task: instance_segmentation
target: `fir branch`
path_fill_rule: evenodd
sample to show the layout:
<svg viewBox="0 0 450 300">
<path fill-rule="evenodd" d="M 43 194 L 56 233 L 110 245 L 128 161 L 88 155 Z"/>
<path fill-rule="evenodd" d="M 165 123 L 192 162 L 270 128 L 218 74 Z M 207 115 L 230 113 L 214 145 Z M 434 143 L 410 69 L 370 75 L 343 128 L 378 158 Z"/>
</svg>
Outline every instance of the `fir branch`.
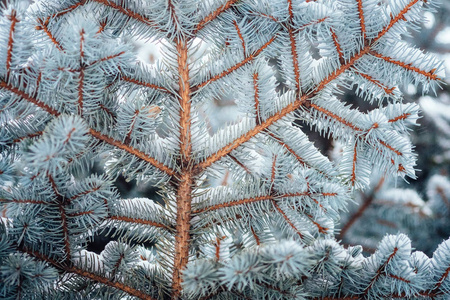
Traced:
<svg viewBox="0 0 450 300">
<path fill-rule="evenodd" d="M 58 40 L 54 37 L 52 33 L 49 29 L 48 26 L 50 18 L 49 16 L 45 21 L 40 18 L 37 19 L 37 22 L 41 25 L 36 26 L 35 29 L 38 30 L 43 30 L 47 35 L 55 46 L 56 46 L 58 50 L 63 51 L 64 51 L 64 49 Z"/>
<path fill-rule="evenodd" d="M 244 58 L 246 55 L 246 50 L 245 41 L 243 37 L 240 29 L 238 24 L 236 20 L 233 20 L 233 24 L 235 27 L 240 40 L 243 48 L 243 50 Z"/>
<path fill-rule="evenodd" d="M 408 113 L 403 113 L 405 114 L 402 114 L 394 118 L 388 120 L 389 123 L 397 122 L 397 121 L 406 119 L 412 114 Z"/>
<path fill-rule="evenodd" d="M 386 267 L 389 263 L 395 256 L 397 253 L 398 249 L 396 246 L 393 250 L 393 251 L 386 260 L 378 269 L 376 272 L 375 276 L 372 279 L 369 284 L 363 292 L 363 295 L 367 295 L 371 289 L 377 281 L 381 275 L 385 274 L 385 269 Z"/>
<path fill-rule="evenodd" d="M 295 225 L 288 217 L 286 214 L 273 199 L 272 202 L 273 205 L 276 209 L 282 216 L 288 224 L 299 236 L 302 240 L 304 238 L 304 234 L 301 233 L 301 232 Z"/>
<path fill-rule="evenodd" d="M 16 199 L 12 198 L 14 199 L 0 199 L 0 202 L 7 203 L 11 203 L 28 204 L 38 204 L 36 205 L 45 204 L 49 204 L 46 202 L 41 200 L 27 199 Z"/>
<path fill-rule="evenodd" d="M 58 18 L 67 14 L 71 12 L 80 6 L 84 5 L 85 4 L 87 0 L 82 0 L 74 4 L 59 12 L 55 13 L 48 17 L 48 19 L 53 19 Z"/>
<path fill-rule="evenodd" d="M 362 131 L 364 130 L 358 127 L 354 124 L 348 121 L 336 114 L 332 112 L 313 103 L 310 103 L 311 107 L 322 113 L 339 122 L 343 124 L 356 131 Z"/>
<path fill-rule="evenodd" d="M 80 32 L 80 70 L 78 78 L 79 78 L 78 89 L 78 112 L 81 116 L 83 112 L 83 95 L 85 71 L 84 62 L 85 59 L 84 54 L 83 43 L 84 45 L 84 36 L 85 32 L 83 28 Z"/>
<path fill-rule="evenodd" d="M 116 221 L 120 221 L 130 223 L 147 225 L 159 228 L 168 229 L 166 230 L 170 230 L 172 229 L 165 224 L 164 224 L 148 220 L 123 216 L 114 215 L 110 215 L 107 219 L 113 220 Z"/>
<path fill-rule="evenodd" d="M 137 85 L 145 86 L 146 87 L 156 90 L 161 91 L 165 93 L 171 93 L 169 90 L 163 87 L 153 84 L 137 80 L 133 78 L 128 77 L 123 75 L 121 78 L 122 80 L 133 83 Z"/>
<path fill-rule="evenodd" d="M 391 95 L 395 89 L 395 87 L 389 88 L 374 78 L 369 75 L 357 71 L 354 72 L 359 75 L 384 90 L 386 94 Z"/>
<path fill-rule="evenodd" d="M 67 219 L 67 215 L 65 209 L 66 200 L 65 199 L 60 193 L 57 186 L 55 180 L 54 182 L 53 176 L 47 173 L 47 177 L 51 185 L 53 191 L 57 199 L 59 212 L 61 217 L 62 227 L 64 238 L 65 256 L 66 254 L 65 260 L 71 261 L 71 251 L 70 236 Z"/>
<path fill-rule="evenodd" d="M 363 40 L 366 40 L 366 32 L 365 23 L 363 7 L 362 0 L 357 0 L 358 10 L 358 11 L 360 22 L 361 33 Z"/>
<path fill-rule="evenodd" d="M 406 20 L 405 15 L 407 13 L 411 10 L 412 7 L 420 1 L 423 1 L 421 0 L 413 0 L 407 4 L 393 19 L 391 16 L 391 19 L 388 25 L 384 27 L 373 41 L 374 42 L 378 41 L 380 39 L 396 24 L 400 21 L 402 20 Z M 424 2 L 425 2 L 429 0 L 424 0 Z"/>
<path fill-rule="evenodd" d="M 434 73 L 437 69 L 433 69 L 430 71 L 425 71 L 411 65 L 384 55 L 373 50 L 369 52 L 371 53 L 370 54 L 385 61 L 399 66 L 407 70 L 409 70 L 415 72 L 428 78 L 428 79 L 435 80 L 443 80 Z"/>
<path fill-rule="evenodd" d="M 276 39 L 276 36 L 274 36 L 257 50 L 250 55 L 245 57 L 246 58 L 228 69 L 213 77 L 205 81 L 200 83 L 193 87 L 192 88 L 194 91 L 203 87 L 226 76 L 239 69 L 253 60 Z"/>
<path fill-rule="evenodd" d="M 202 30 L 207 24 L 215 19 L 220 15 L 227 10 L 234 4 L 239 0 L 227 0 L 227 2 L 222 6 L 218 8 L 214 11 L 212 12 L 197 24 L 196 28 L 193 33 L 193 35 L 196 35 L 198 31 Z"/>
<path fill-rule="evenodd" d="M 175 173 L 175 171 L 153 158 L 133 147 L 123 143 L 93 129 L 89 129 L 89 134 L 98 139 L 106 143 L 116 147 L 129 153 L 137 157 L 142 160 L 147 162 L 151 164 L 161 171 L 170 176 L 173 176 Z"/>
<path fill-rule="evenodd" d="M 199 214 L 204 212 L 208 212 L 220 209 L 231 207 L 248 204 L 261 201 L 272 200 L 272 201 L 285 198 L 298 197 L 306 196 L 310 197 L 321 196 L 325 197 L 329 196 L 332 197 L 337 195 L 337 193 L 322 193 L 300 192 L 295 193 L 277 194 L 272 194 L 261 196 L 259 196 L 237 200 L 233 200 L 215 205 L 207 207 L 193 211 L 193 214 Z"/>
<path fill-rule="evenodd" d="M 89 134 L 98 139 L 106 143 L 116 147 L 129 153 L 151 164 L 161 171 L 170 176 L 174 176 L 175 171 L 153 158 L 133 147 L 123 143 L 107 135 L 101 133 L 91 128 L 89 130 Z M 39 100 L 33 97 L 13 86 L 0 79 L 0 88 L 3 88 L 17 95 L 31 103 L 32 103 L 56 117 L 61 114 L 56 110 Z"/>
<path fill-rule="evenodd" d="M 160 26 L 153 21 L 140 14 L 139 13 L 123 7 L 109 0 L 91 0 L 93 1 L 104 5 L 112 8 L 129 17 L 142 23 L 150 26 L 156 29 L 161 32 L 166 32 Z"/>
<path fill-rule="evenodd" d="M 120 282 L 115 282 L 110 280 L 109 278 L 103 277 L 97 274 L 83 270 L 75 266 L 62 263 L 56 261 L 51 258 L 46 256 L 40 252 L 28 249 L 25 247 L 20 247 L 17 249 L 23 252 L 42 261 L 44 261 L 57 268 L 63 271 L 68 273 L 72 273 L 89 279 L 102 284 L 113 287 L 117 289 L 125 292 L 140 299 L 147 300 L 156 300 L 149 295 L 142 292 L 132 287 L 127 285 Z"/>
<path fill-rule="evenodd" d="M 202 161 L 197 167 L 199 172 L 204 169 L 210 166 L 215 162 L 219 160 L 244 143 L 248 141 L 259 133 L 266 129 L 271 125 L 282 118 L 286 115 L 296 110 L 319 92 L 324 89 L 327 85 L 353 66 L 357 61 L 365 55 L 371 52 L 371 48 L 380 38 L 384 36 L 393 25 L 401 19 L 418 0 L 413 0 L 409 5 L 402 10 L 396 18 L 392 19 L 390 23 L 381 31 L 375 39 L 365 46 L 362 50 L 351 57 L 347 63 L 341 66 L 318 84 L 314 90 L 307 94 L 302 95 L 302 97 L 294 102 L 286 106 L 277 113 L 266 119 L 266 121 L 256 126 L 245 134 Z M 353 127 L 357 130 L 359 128 L 349 123 L 348 126 Z M 223 76 L 219 76 L 216 80 L 228 74 L 225 70 Z M 232 68 L 228 70 L 230 74 L 236 68 Z M 208 81 L 199 85 L 200 86 L 207 85 Z M 243 61 L 234 67 L 243 65 Z M 338 121 L 342 121 L 340 117 L 336 116 Z"/>
<path fill-rule="evenodd" d="M 351 178 L 352 186 L 355 186 L 356 178 L 356 172 L 357 154 L 357 147 L 358 143 L 356 141 L 354 147 L 353 152 L 354 152 L 353 156 L 352 167 Z"/>
<path fill-rule="evenodd" d="M 11 21 L 9 32 L 9 34 L 7 47 L 6 68 L 7 72 L 6 77 L 9 78 L 11 70 L 10 71 L 12 60 L 12 55 L 14 40 L 14 33 L 16 25 L 20 21 L 17 19 L 16 10 L 13 9 L 10 15 L 6 17 Z"/>
<path fill-rule="evenodd" d="M 344 62 L 343 53 L 342 48 L 338 40 L 338 38 L 333 28 L 330 28 L 332 38 L 337 52 L 341 63 L 342 65 Z"/>
<path fill-rule="evenodd" d="M 405 240 L 391 252 L 392 239 L 388 239 L 374 255 L 384 259 L 371 269 L 361 270 L 370 261 L 363 258 L 360 247 L 345 249 L 332 239 L 340 212 L 344 210 L 351 186 L 361 187 L 369 181 L 368 174 L 378 170 L 414 177 L 414 156 L 410 142 L 404 135 L 417 118 L 417 108 L 393 102 L 365 114 L 345 107 L 337 98 L 340 85 L 350 89 L 351 80 L 370 101 L 384 97 L 395 100 L 399 93 L 388 85 L 387 72 L 393 72 L 394 86 L 403 79 L 423 82 L 425 87 L 438 85 L 437 68 L 427 71 L 414 66 L 426 65 L 419 51 L 414 49 L 410 64 L 391 56 L 386 43 L 399 38 L 402 28 L 419 20 L 419 0 L 407 0 L 392 4 L 358 0 L 344 1 L 338 5 L 308 0 L 299 6 L 292 0 L 261 3 L 253 1 L 222 0 L 199 4 L 173 0 L 165 1 L 156 14 L 145 9 L 154 5 L 113 0 L 93 0 L 47 5 L 53 15 L 46 17 L 39 16 L 37 30 L 50 37 L 26 47 L 19 45 L 23 26 L 30 26 L 40 12 L 29 12 L 18 26 L 2 19 L 5 26 L 0 35 L 7 45 L 2 48 L 4 63 L 0 83 L 6 108 L 0 111 L 6 139 L 0 138 L 0 183 L 7 182 L 6 195 L 0 202 L 12 220 L 0 228 L 0 249 L 9 251 L 9 238 L 21 235 L 27 247 L 0 256 L 0 278 L 14 288 L 13 295 L 39 297 L 42 290 L 35 284 L 25 291 L 28 273 L 23 271 L 19 280 L 7 276 L 20 256 L 24 265 L 30 261 L 23 252 L 62 271 L 93 282 L 91 291 L 112 295 L 111 287 L 142 299 L 165 298 L 236 297 L 241 298 L 310 296 L 315 295 L 345 296 L 337 299 L 378 296 L 381 277 L 391 279 L 398 288 L 392 298 L 443 294 L 450 271 L 442 266 L 434 276 L 435 289 L 417 279 L 429 271 L 428 258 L 423 254 L 409 257 L 410 247 Z M 86 178 L 78 185 L 78 177 L 91 170 L 88 160 L 99 157 L 104 150 L 112 154 L 105 163 L 108 172 L 126 176 L 126 180 L 147 181 L 149 185 L 159 187 L 165 206 L 141 198 L 117 201 L 117 192 L 101 183 L 104 179 Z M 116 43 L 131 43 L 124 35 L 128 32 L 154 41 L 161 39 L 168 43 L 161 62 L 146 76 L 139 75 L 126 48 Z M 291 124 L 297 111 L 306 123 L 346 144 L 344 160 L 336 160 L 336 167 L 320 153 L 300 130 Z M 214 132 L 218 121 L 205 115 L 210 102 L 229 94 L 228 87 L 238 88 L 236 101 L 242 121 Z M 101 230 L 114 230 L 128 252 L 108 245 L 100 256 L 84 254 L 94 224 Z M 280 54 L 279 74 L 288 82 L 288 91 L 279 92 L 279 80 L 266 59 Z M 342 229 L 341 238 L 373 202 L 373 193 Z M 286 237 L 291 238 L 287 248 L 297 247 L 296 255 L 267 244 Z M 41 253 L 33 235 L 49 234 L 48 252 Z M 50 193 L 49 203 L 23 189 L 22 178 L 36 192 Z M 47 211 L 57 210 L 58 233 L 45 220 Z M 148 236 L 156 244 L 151 253 L 144 247 L 132 247 L 133 242 L 146 240 Z M 139 107 L 148 107 L 165 113 L 159 116 L 139 114 Z M 447 261 L 448 249 L 443 247 L 433 260 Z M 74 21 L 89 7 L 93 13 L 80 23 Z M 101 260 L 92 258 L 105 256 L 105 269 L 92 271 Z M 76 249 L 86 262 L 75 266 Z M 203 60 L 203 45 L 213 52 Z M 412 276 L 401 264 L 417 268 Z M 316 59 L 311 47 L 316 47 L 323 59 Z M 389 218 L 377 218 L 374 222 L 390 224 Z M 384 8 L 397 14 L 386 19 Z M 218 162 L 227 157 L 229 170 Z M 163 73 L 164 79 L 158 80 L 153 71 Z M 58 252 L 62 259 L 58 262 L 51 255 Z M 66 27 L 68 36 L 62 39 L 60 33 Z M 49 86 L 56 86 L 55 95 L 50 95 Z M 14 143 L 41 135 L 41 139 Z M 304 27 L 327 22 L 311 30 Z M 342 21 L 344 26 L 332 26 L 334 21 Z M 298 25 L 297 20 L 304 17 L 309 20 Z M 376 72 L 369 68 L 370 62 L 375 62 Z M 213 137 L 208 139 L 208 120 Z M 262 142 L 255 148 L 245 143 Z M 226 185 L 207 190 L 207 185 Z M 364 10 L 372 5 L 376 6 L 374 12 Z M 364 286 L 355 283 L 355 278 L 363 280 Z M 120 16 L 116 20 L 104 18 L 112 15 Z M 75 108 L 68 117 L 66 107 Z M 42 51 L 44 57 L 36 56 L 34 51 Z M 89 24 L 93 15 L 102 16 Z M 122 79 L 126 89 L 117 87 Z M 122 272 L 130 264 L 132 272 Z M 330 105 L 324 102 L 331 95 Z"/>
</svg>

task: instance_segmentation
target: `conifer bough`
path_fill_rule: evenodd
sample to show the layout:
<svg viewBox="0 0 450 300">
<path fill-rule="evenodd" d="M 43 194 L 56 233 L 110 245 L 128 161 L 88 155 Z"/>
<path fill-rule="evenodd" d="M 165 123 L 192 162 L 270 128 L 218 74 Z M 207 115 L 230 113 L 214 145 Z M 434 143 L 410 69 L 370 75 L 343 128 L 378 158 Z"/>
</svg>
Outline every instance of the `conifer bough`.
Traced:
<svg viewBox="0 0 450 300">
<path fill-rule="evenodd" d="M 0 297 L 7 299 L 389 299 L 444 299 L 450 296 L 450 240 L 441 243 L 431 258 L 418 251 L 412 252 L 410 239 L 402 234 L 385 236 L 372 256 L 364 257 L 360 246 L 343 248 L 334 237 L 339 226 L 339 213 L 344 210 L 353 190 L 367 188 L 371 172 L 383 172 L 386 177 L 414 177 L 415 156 L 407 133 L 418 117 L 417 105 L 403 102 L 398 86 L 420 83 L 426 91 L 436 89 L 444 76 L 442 62 L 404 42 L 401 37 L 422 20 L 423 11 L 433 9 L 434 1 L 404 0 L 273 0 L 211 1 L 183 0 L 129 1 L 113 0 L 53 1 L 41 0 L 29 6 L 20 1 L 7 1 L 0 19 L 0 199 L 2 214 L 0 245 Z M 304 122 L 322 134 L 345 144 L 341 160 L 332 163 L 316 149 L 296 122 Z M 159 187 L 164 204 L 144 198 L 122 199 L 113 183 L 118 176 Z M 138 60 L 131 44 L 142 38 L 162 47 L 162 59 L 152 66 Z M 209 108 L 211 104 L 224 102 L 227 97 L 235 100 L 238 110 L 231 123 L 216 128 L 210 125 L 225 113 Z M 353 88 L 373 106 L 365 113 L 340 99 L 343 92 Z M 100 255 L 87 250 L 87 246 L 98 233 L 112 238 Z M 95 160 L 101 162 L 105 174 L 90 174 Z M 276 59 L 277 66 L 268 63 Z"/>
</svg>

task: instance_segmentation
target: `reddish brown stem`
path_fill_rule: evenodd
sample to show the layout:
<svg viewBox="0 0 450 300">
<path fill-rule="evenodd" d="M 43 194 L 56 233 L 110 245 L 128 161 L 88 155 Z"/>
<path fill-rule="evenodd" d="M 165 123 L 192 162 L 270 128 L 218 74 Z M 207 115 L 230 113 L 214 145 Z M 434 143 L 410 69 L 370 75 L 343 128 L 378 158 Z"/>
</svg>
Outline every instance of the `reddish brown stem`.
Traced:
<svg viewBox="0 0 450 300">
<path fill-rule="evenodd" d="M 194 180 L 193 178 L 191 157 L 192 153 L 191 130 L 191 105 L 190 92 L 191 94 L 189 79 L 190 79 L 188 63 L 188 50 L 186 41 L 177 40 L 178 65 L 180 106 L 180 137 L 181 169 L 176 181 L 177 190 L 176 195 L 176 204 L 177 208 L 176 219 L 176 228 L 173 271 L 172 280 L 172 299 L 180 299 L 182 288 L 182 272 L 186 267 L 189 257 L 189 252 L 191 236 L 190 230 L 192 197 Z"/>
<path fill-rule="evenodd" d="M 214 11 L 206 17 L 201 21 L 198 24 L 194 32 L 195 35 L 199 30 L 203 29 L 206 25 L 207 24 L 218 17 L 219 15 L 228 9 L 235 3 L 239 0 L 228 0 L 225 4 Z"/>
<path fill-rule="evenodd" d="M 9 33 L 7 48 L 6 67 L 7 72 L 6 77 L 9 78 L 10 76 L 10 69 L 12 61 L 12 54 L 14 39 L 14 32 L 16 24 L 20 21 L 16 18 L 16 11 L 12 10 L 10 16 L 9 14 L 8 18 L 11 22 Z"/>
</svg>

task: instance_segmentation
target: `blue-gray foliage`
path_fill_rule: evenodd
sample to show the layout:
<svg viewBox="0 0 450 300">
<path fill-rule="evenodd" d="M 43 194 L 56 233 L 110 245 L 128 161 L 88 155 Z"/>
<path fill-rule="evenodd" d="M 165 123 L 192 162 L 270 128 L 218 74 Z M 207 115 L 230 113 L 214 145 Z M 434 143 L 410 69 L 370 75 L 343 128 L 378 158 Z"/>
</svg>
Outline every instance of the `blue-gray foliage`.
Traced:
<svg viewBox="0 0 450 300">
<path fill-rule="evenodd" d="M 431 258 L 413 249 L 405 234 L 384 235 L 373 254 L 365 258 L 359 245 L 345 247 L 336 240 L 340 219 L 355 191 L 368 188 L 372 173 L 382 173 L 386 179 L 415 177 L 416 155 L 407 133 L 419 117 L 418 105 L 403 102 L 400 86 L 407 84 L 421 85 L 426 92 L 438 89 L 444 75 L 441 61 L 408 44 L 401 38 L 422 21 L 424 11 L 435 9 L 435 1 L 409 0 L 207 0 L 128 0 L 41 0 L 29 6 L 20 0 L 7 2 L 0 16 L 0 200 L 2 216 L 0 227 L 0 297 L 7 299 L 349 299 L 446 299 L 450 290 L 450 239 L 441 243 Z M 143 197 L 123 198 L 114 184 L 119 176 L 140 184 L 158 186 L 162 202 Z M 339 159 L 330 162 L 308 138 L 298 120 L 343 146 Z M 147 64 L 137 57 L 134 46 L 142 40 L 160 49 L 156 63 Z M 352 88 L 373 107 L 367 112 L 343 101 L 342 94 Z M 227 124 L 222 124 L 224 111 L 211 109 L 211 102 L 225 106 L 230 96 L 238 107 Z M 112 238 L 100 254 L 87 250 L 97 234 Z M 95 161 L 103 167 L 103 174 L 90 174 Z"/>
</svg>

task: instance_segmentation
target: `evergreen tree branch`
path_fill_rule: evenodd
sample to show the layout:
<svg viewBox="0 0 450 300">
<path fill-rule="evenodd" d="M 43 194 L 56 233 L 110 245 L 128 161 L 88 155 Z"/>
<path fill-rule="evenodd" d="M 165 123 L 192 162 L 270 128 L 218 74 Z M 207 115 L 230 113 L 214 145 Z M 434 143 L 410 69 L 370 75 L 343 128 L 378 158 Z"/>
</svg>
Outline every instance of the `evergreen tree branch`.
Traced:
<svg viewBox="0 0 450 300">
<path fill-rule="evenodd" d="M 125 8 L 120 5 L 117 4 L 112 1 L 106 0 L 91 0 L 93 1 L 104 5 L 112 8 L 133 19 L 150 26 L 156 29 L 161 32 L 166 32 L 160 26 L 153 21 L 138 13 L 129 9 Z"/>
<path fill-rule="evenodd" d="M 80 32 L 80 70 L 78 78 L 79 78 L 78 87 L 78 114 L 82 116 L 83 110 L 83 102 L 84 98 L 83 94 L 84 84 L 84 79 L 85 75 L 84 74 L 85 70 L 84 61 L 84 51 L 83 47 L 84 39 L 84 35 L 85 33 L 83 28 Z"/>
<path fill-rule="evenodd" d="M 277 201 L 272 200 L 272 203 L 276 209 L 282 216 L 291 228 L 299 235 L 302 240 L 304 236 L 301 232 L 295 225 L 288 217 L 286 214 L 279 206 L 276 202 Z"/>
<path fill-rule="evenodd" d="M 261 196 L 247 198 L 226 202 L 203 208 L 193 211 L 193 214 L 197 214 L 205 212 L 209 212 L 220 209 L 253 203 L 263 201 L 270 200 L 274 200 L 293 197 L 297 197 L 306 196 L 310 197 L 321 196 L 325 197 L 330 196 L 336 196 L 338 193 L 312 193 L 308 191 L 306 192 L 291 193 L 281 194 L 276 194 L 272 195 L 272 194 Z"/>
<path fill-rule="evenodd" d="M 43 131 L 39 131 L 37 132 L 28 134 L 28 135 L 21 137 L 19 137 L 13 140 L 13 143 L 17 143 L 24 140 L 24 139 L 38 137 L 42 135 L 43 133 Z"/>
<path fill-rule="evenodd" d="M 123 216 L 113 215 L 111 215 L 106 218 L 108 219 L 116 221 L 120 221 L 129 223 L 138 224 L 148 225 L 151 226 L 161 228 L 168 230 L 173 230 L 165 224 L 139 218 L 135 218 Z"/>
<path fill-rule="evenodd" d="M 226 70 L 225 70 L 219 74 L 203 82 L 198 84 L 192 88 L 194 91 L 201 88 L 230 74 L 250 62 L 255 58 L 265 49 L 276 39 L 276 36 L 274 36 L 257 50 L 255 52 L 248 56 L 243 60 Z"/>
<path fill-rule="evenodd" d="M 432 71 L 425 71 L 411 65 L 384 55 L 373 50 L 369 52 L 371 53 L 370 54 L 385 61 L 401 67 L 407 70 L 409 70 L 415 72 L 424 76 L 432 80 L 443 80 L 437 76 L 437 75 L 433 73 L 437 70 L 435 69 L 430 70 Z"/>
<path fill-rule="evenodd" d="M 179 25 L 179 20 L 175 12 L 175 9 L 172 0 L 168 0 L 168 7 L 170 11 L 170 16 L 175 27 L 176 31 L 180 32 Z"/>
<path fill-rule="evenodd" d="M 385 268 L 389 262 L 393 259 L 396 254 L 398 250 L 398 249 L 396 246 L 393 250 L 393 251 L 386 260 L 378 269 L 374 277 L 370 282 L 369 284 L 363 292 L 363 295 L 367 295 L 368 294 L 370 290 L 378 280 L 381 275 L 385 274 Z"/>
<path fill-rule="evenodd" d="M 332 112 L 313 103 L 310 103 L 311 107 L 337 121 L 352 129 L 356 131 L 365 131 L 354 124 L 348 121 L 336 114 Z"/>
<path fill-rule="evenodd" d="M 271 200 L 271 201 L 276 210 L 280 213 L 288 224 L 300 237 L 302 240 L 304 235 L 301 232 L 289 218 L 286 214 L 274 199 Z M 276 154 L 273 158 L 271 172 L 271 176 L 270 180 L 271 184 L 271 195 L 275 194 L 275 190 L 274 183 L 275 185 L 276 167 L 276 162 L 277 156 Z"/>
<path fill-rule="evenodd" d="M 396 24 L 400 21 L 405 19 L 405 14 L 416 4 L 420 1 L 422 1 L 426 3 L 428 0 L 413 0 L 407 4 L 393 19 L 391 16 L 391 20 L 388 25 L 383 28 L 374 40 L 375 43 L 377 41 L 382 37 Z"/>
<path fill-rule="evenodd" d="M 6 64 L 6 68 L 7 72 L 6 77 L 9 78 L 11 70 L 10 71 L 12 60 L 12 53 L 14 41 L 14 34 L 15 28 L 17 23 L 20 22 L 17 18 L 16 14 L 16 10 L 12 9 L 11 14 L 7 17 L 11 22 L 9 33 L 7 49 Z"/>
<path fill-rule="evenodd" d="M 50 18 L 51 17 L 47 17 L 45 21 L 40 18 L 37 19 L 37 22 L 41 25 L 39 25 L 34 28 L 37 30 L 43 30 L 47 35 L 51 41 L 56 47 L 58 50 L 63 51 L 64 51 L 64 49 L 60 43 L 53 35 L 51 31 L 49 30 L 48 25 Z"/>
<path fill-rule="evenodd" d="M 391 95 L 396 88 L 396 87 L 389 88 L 383 84 L 379 81 L 369 75 L 363 73 L 355 70 L 356 75 L 357 74 L 381 88 L 386 92 L 384 93 Z"/>
<path fill-rule="evenodd" d="M 137 85 L 143 86 L 156 90 L 161 91 L 165 93 L 172 94 L 172 92 L 165 88 L 157 85 L 146 82 L 140 81 L 136 79 L 126 76 L 123 75 L 121 78 L 122 80 L 133 83 Z"/>
<path fill-rule="evenodd" d="M 218 8 L 214 11 L 212 12 L 202 20 L 199 22 L 196 28 L 193 33 L 193 35 L 196 35 L 198 31 L 202 30 L 207 24 L 215 19 L 221 14 L 225 11 L 229 9 L 232 5 L 238 1 L 239 0 L 227 0 L 227 2 L 222 6 Z"/>
<path fill-rule="evenodd" d="M 55 13 L 48 17 L 48 19 L 51 19 L 60 17 L 70 12 L 71 12 L 76 9 L 76 8 L 85 4 L 87 0 L 82 0 L 72 5 L 65 9 L 60 12 Z"/>
<path fill-rule="evenodd" d="M 406 118 L 412 114 L 408 113 L 405 113 L 403 114 L 402 114 L 394 118 L 388 120 L 389 123 L 397 122 L 397 121 L 406 119 Z"/>
<path fill-rule="evenodd" d="M 236 20 L 233 20 L 233 25 L 235 26 L 237 33 L 242 45 L 243 49 L 243 55 L 245 58 L 246 54 L 246 50 L 245 41 L 242 34 L 238 24 Z"/>
<path fill-rule="evenodd" d="M 34 204 L 38 205 L 43 204 L 49 204 L 46 202 L 41 200 L 25 199 L 16 199 L 12 198 L 14 199 L 0 199 L 0 202 L 7 203 L 12 203 L 29 204 Z"/>
<path fill-rule="evenodd" d="M 342 64 L 346 63 L 344 61 L 342 48 L 338 40 L 338 38 L 333 28 L 330 28 L 331 34 L 333 41 L 334 44 L 339 57 L 340 63 Z"/>
<path fill-rule="evenodd" d="M 101 133 L 91 128 L 89 130 L 89 134 L 94 137 L 106 143 L 116 147 L 129 153 L 151 164 L 158 169 L 168 175 L 173 176 L 176 172 L 162 163 L 144 153 L 133 147 L 123 143 L 107 135 Z M 0 79 L 0 88 L 3 88 L 13 93 L 27 101 L 34 104 L 55 117 L 60 116 L 60 113 L 55 109 L 35 98 L 13 86 Z"/>
<path fill-rule="evenodd" d="M 173 176 L 176 172 L 162 163 L 144 153 L 137 149 L 112 138 L 93 129 L 89 129 L 89 134 L 98 139 L 104 142 L 116 147 L 129 153 L 149 163 L 161 171 L 170 176 Z"/>
<path fill-rule="evenodd" d="M 357 0 L 358 10 L 358 11 L 360 22 L 361 33 L 363 40 L 366 40 L 366 32 L 365 23 L 363 7 L 362 0 Z"/>
<path fill-rule="evenodd" d="M 359 142 L 355 141 L 354 150 L 353 148 L 354 155 L 353 153 L 352 169 L 351 178 L 352 186 L 355 186 L 356 178 L 356 171 L 357 153 L 357 147 L 358 143 Z"/>
<path fill-rule="evenodd" d="M 47 177 L 51 185 L 53 191 L 56 197 L 58 203 L 58 207 L 61 217 L 62 227 L 64 239 L 64 243 L 65 253 L 66 255 L 65 260 L 70 261 L 71 259 L 70 233 L 69 232 L 67 219 L 67 215 L 65 209 L 66 200 L 63 195 L 61 195 L 56 184 L 56 183 L 51 175 L 47 173 Z"/>
<path fill-rule="evenodd" d="M 295 39 L 294 30 L 292 27 L 294 20 L 293 10 L 292 5 L 292 0 L 288 0 L 289 23 L 288 33 L 289 35 L 290 44 L 292 59 L 293 66 L 294 68 L 295 80 L 295 84 L 296 90 L 298 93 L 298 95 L 301 95 L 300 71 L 299 69 L 298 56 L 296 43 Z"/>
<path fill-rule="evenodd" d="M 307 94 L 304 95 L 293 103 L 291 103 L 277 113 L 266 119 L 264 123 L 259 124 L 237 139 L 202 161 L 197 167 L 200 171 L 208 167 L 237 148 L 242 144 L 248 141 L 259 133 L 266 129 L 274 123 L 282 118 L 286 115 L 296 110 L 301 106 L 309 99 L 313 97 L 322 90 L 332 81 L 349 69 L 361 58 L 372 51 L 371 49 L 375 43 L 385 35 L 393 25 L 403 19 L 405 15 L 413 5 L 417 3 L 420 0 L 413 0 L 394 18 L 390 21 L 388 25 L 379 33 L 377 37 L 365 45 L 363 49 L 351 57 L 346 64 L 342 65 L 335 71 L 319 83 L 315 89 Z M 250 61 L 252 56 L 250 56 L 233 67 L 210 79 L 210 80 L 200 84 L 196 87 L 201 87 L 205 85 L 210 81 L 214 81 L 222 77 L 227 75 L 239 67 Z M 354 127 L 355 130 L 360 129 L 352 124 L 345 124 L 350 127 Z M 340 117 L 336 116 L 338 121 L 340 121 Z"/>
<path fill-rule="evenodd" d="M 24 247 L 18 247 L 18 251 L 19 250 L 25 253 L 42 261 L 44 261 L 57 268 L 64 272 L 76 274 L 83 277 L 87 278 L 91 280 L 117 289 L 125 292 L 140 299 L 147 300 L 156 300 L 149 295 L 145 293 L 120 282 L 115 282 L 108 278 L 100 276 L 100 275 L 80 269 L 80 268 L 73 265 L 69 265 L 62 263 L 56 261 L 50 258 L 39 252 L 28 249 Z"/>
</svg>

